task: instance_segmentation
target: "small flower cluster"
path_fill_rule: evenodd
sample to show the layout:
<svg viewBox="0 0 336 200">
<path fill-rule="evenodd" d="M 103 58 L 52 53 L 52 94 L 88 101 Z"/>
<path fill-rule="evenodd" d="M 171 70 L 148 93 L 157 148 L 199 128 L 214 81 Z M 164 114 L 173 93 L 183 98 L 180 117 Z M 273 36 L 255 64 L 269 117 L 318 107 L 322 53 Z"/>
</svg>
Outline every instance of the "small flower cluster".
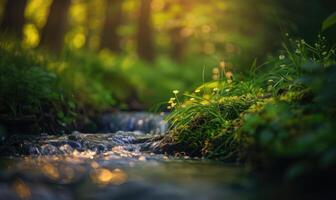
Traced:
<svg viewBox="0 0 336 200">
<path fill-rule="evenodd" d="M 303 53 L 304 53 L 305 49 L 305 47 L 307 44 L 303 39 L 301 40 L 297 40 L 295 41 L 296 43 L 297 48 L 295 49 L 295 53 L 299 55 Z"/>
<path fill-rule="evenodd" d="M 173 90 L 173 94 L 176 96 L 169 99 L 167 109 L 171 110 L 172 109 L 178 105 L 179 103 L 177 95 L 179 92 L 179 90 Z"/>
<path fill-rule="evenodd" d="M 169 106 L 168 104 L 167 109 L 169 109 L 169 110 L 174 108 L 177 104 L 176 101 L 175 103 L 176 98 L 170 98 L 170 100 L 168 102 Z"/>
<path fill-rule="evenodd" d="M 282 54 L 280 55 L 279 56 L 279 60 L 283 63 L 285 62 L 286 56 Z M 280 66 L 281 68 L 286 67 L 286 64 L 282 64 Z"/>
<path fill-rule="evenodd" d="M 227 71 L 227 69 L 228 65 L 224 62 L 226 61 L 222 61 L 220 62 L 218 67 L 213 68 L 212 73 L 212 79 L 215 80 L 219 80 L 223 77 L 225 76 L 225 78 L 226 78 L 228 82 L 232 82 L 233 77 L 233 73 L 231 71 Z"/>
</svg>

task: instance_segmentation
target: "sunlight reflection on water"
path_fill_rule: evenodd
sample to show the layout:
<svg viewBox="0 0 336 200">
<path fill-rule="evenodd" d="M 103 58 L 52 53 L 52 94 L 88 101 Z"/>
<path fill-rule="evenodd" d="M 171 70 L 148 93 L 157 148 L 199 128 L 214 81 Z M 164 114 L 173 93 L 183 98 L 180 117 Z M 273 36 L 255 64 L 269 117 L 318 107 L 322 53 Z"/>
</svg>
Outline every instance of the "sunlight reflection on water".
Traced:
<svg viewBox="0 0 336 200">
<path fill-rule="evenodd" d="M 32 145 L 46 153 L 26 156 L 4 157 L 0 159 L 0 199 L 38 199 L 55 199 L 60 200 L 67 199 L 137 199 L 140 195 L 144 199 L 191 199 L 238 199 L 243 194 L 235 192 L 232 187 L 238 180 L 242 171 L 239 166 L 225 165 L 221 163 L 199 159 L 194 159 L 184 156 L 178 158 L 165 155 L 141 151 L 141 147 L 148 141 L 143 135 L 137 136 L 129 132 L 116 134 L 83 134 L 79 133 L 69 136 L 50 136 L 34 139 L 32 144 L 26 144 L 27 149 Z M 138 137 L 143 142 L 135 142 Z M 96 148 L 103 145 L 102 151 Z M 44 147 L 49 151 L 43 151 Z"/>
<path fill-rule="evenodd" d="M 12 194 L 21 199 L 36 199 L 41 193 L 48 194 L 44 199 L 55 199 L 58 190 L 63 191 L 62 195 L 72 194 L 66 198 L 58 197 L 60 199 L 92 199 L 87 196 L 93 197 L 93 199 L 114 199 L 115 195 L 124 195 L 130 199 L 134 198 L 135 192 L 140 193 L 137 195 L 149 195 L 147 199 L 157 199 L 157 197 L 175 194 L 176 199 L 206 199 L 211 196 L 215 199 L 213 195 L 220 197 L 230 196 L 233 200 L 236 195 L 230 185 L 236 183 L 237 178 L 242 171 L 239 167 L 201 160 L 178 160 L 170 158 L 156 157 L 157 155 L 143 153 L 135 156 L 131 154 L 126 154 L 130 157 L 111 157 L 113 151 L 100 155 L 94 155 L 90 152 L 75 153 L 71 155 L 35 156 L 28 156 L 20 158 L 12 158 L 4 161 L 5 165 L 2 168 L 0 179 L 0 196 L 3 192 L 2 184 L 11 183 Z M 3 178 L 7 176 L 7 180 Z"/>
</svg>

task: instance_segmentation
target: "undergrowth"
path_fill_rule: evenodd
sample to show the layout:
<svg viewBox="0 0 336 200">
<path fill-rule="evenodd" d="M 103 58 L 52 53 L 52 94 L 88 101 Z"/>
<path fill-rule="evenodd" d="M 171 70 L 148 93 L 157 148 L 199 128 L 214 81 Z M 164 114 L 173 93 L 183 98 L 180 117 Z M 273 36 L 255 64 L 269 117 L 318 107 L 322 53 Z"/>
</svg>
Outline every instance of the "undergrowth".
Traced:
<svg viewBox="0 0 336 200">
<path fill-rule="evenodd" d="M 213 71 L 213 76 L 216 80 L 203 84 L 191 93 L 185 92 L 182 98 L 177 90 L 173 91 L 174 95 L 168 102 L 168 109 L 172 110 L 167 119 L 170 123 L 169 136 L 173 142 L 181 145 L 187 154 L 230 161 L 238 160 L 247 161 L 257 168 L 280 169 L 286 172 L 287 177 L 292 178 L 322 170 L 329 170 L 336 165 L 336 149 L 334 145 L 336 141 L 336 136 L 333 132 L 336 128 L 333 122 L 335 118 L 335 95 L 336 77 L 335 46 L 328 46 L 326 38 L 319 35 L 315 44 L 309 44 L 303 40 L 293 40 L 287 36 L 282 49 L 277 56 L 271 57 L 268 62 L 258 66 L 255 60 L 248 77 L 242 78 L 235 77 L 224 61 L 219 64 Z"/>
<path fill-rule="evenodd" d="M 75 110 L 75 105 L 69 91 L 64 91 L 60 86 L 59 76 L 47 69 L 47 62 L 42 58 L 33 53 L 22 48 L 14 42 L 10 42 L 0 41 L 0 58 L 1 56 L 0 66 L 0 124 L 16 131 L 22 131 L 19 129 L 25 129 L 25 131 L 37 131 L 35 132 L 46 131 L 55 132 L 66 128 L 67 125 L 73 123 L 76 115 Z M 33 128 L 28 128 L 24 126 L 31 126 L 32 124 Z"/>
</svg>

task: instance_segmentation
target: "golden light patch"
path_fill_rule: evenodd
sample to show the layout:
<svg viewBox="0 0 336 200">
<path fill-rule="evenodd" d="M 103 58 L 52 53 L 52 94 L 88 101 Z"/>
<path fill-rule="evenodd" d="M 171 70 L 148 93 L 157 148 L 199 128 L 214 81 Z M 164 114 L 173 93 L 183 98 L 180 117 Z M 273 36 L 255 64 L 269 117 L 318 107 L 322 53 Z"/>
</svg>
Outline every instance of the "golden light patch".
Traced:
<svg viewBox="0 0 336 200">
<path fill-rule="evenodd" d="M 20 199 L 29 199 L 31 196 L 31 192 L 29 187 L 20 179 L 19 179 L 15 181 L 13 185 L 13 189 L 14 191 Z"/>
<path fill-rule="evenodd" d="M 94 183 L 101 185 L 114 184 L 118 185 L 122 184 L 127 180 L 127 176 L 126 173 L 119 169 L 115 169 L 111 171 L 109 169 L 105 168 L 98 168 L 100 169 L 95 169 L 91 174 L 91 178 Z"/>
</svg>

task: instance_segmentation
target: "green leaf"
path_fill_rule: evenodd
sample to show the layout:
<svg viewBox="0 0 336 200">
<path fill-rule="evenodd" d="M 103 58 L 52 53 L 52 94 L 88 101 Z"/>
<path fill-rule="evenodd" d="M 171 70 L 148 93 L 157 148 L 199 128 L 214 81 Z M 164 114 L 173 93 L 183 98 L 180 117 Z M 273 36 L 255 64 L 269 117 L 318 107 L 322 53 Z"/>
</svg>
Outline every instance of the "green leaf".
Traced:
<svg viewBox="0 0 336 200">
<path fill-rule="evenodd" d="M 254 76 L 257 68 L 257 64 L 258 58 L 255 58 L 250 68 L 250 71 Z"/>
<path fill-rule="evenodd" d="M 72 101 L 68 101 L 68 105 L 70 109 L 75 109 L 76 106 L 74 102 Z"/>
<path fill-rule="evenodd" d="M 203 84 L 197 88 L 195 89 L 197 90 L 212 89 L 217 87 L 221 87 L 222 84 L 217 81 L 210 81 L 212 82 L 208 82 Z"/>
<path fill-rule="evenodd" d="M 334 13 L 325 20 L 324 21 L 322 27 L 322 31 L 324 31 L 329 28 L 335 25 L 336 23 L 336 13 Z"/>
</svg>

